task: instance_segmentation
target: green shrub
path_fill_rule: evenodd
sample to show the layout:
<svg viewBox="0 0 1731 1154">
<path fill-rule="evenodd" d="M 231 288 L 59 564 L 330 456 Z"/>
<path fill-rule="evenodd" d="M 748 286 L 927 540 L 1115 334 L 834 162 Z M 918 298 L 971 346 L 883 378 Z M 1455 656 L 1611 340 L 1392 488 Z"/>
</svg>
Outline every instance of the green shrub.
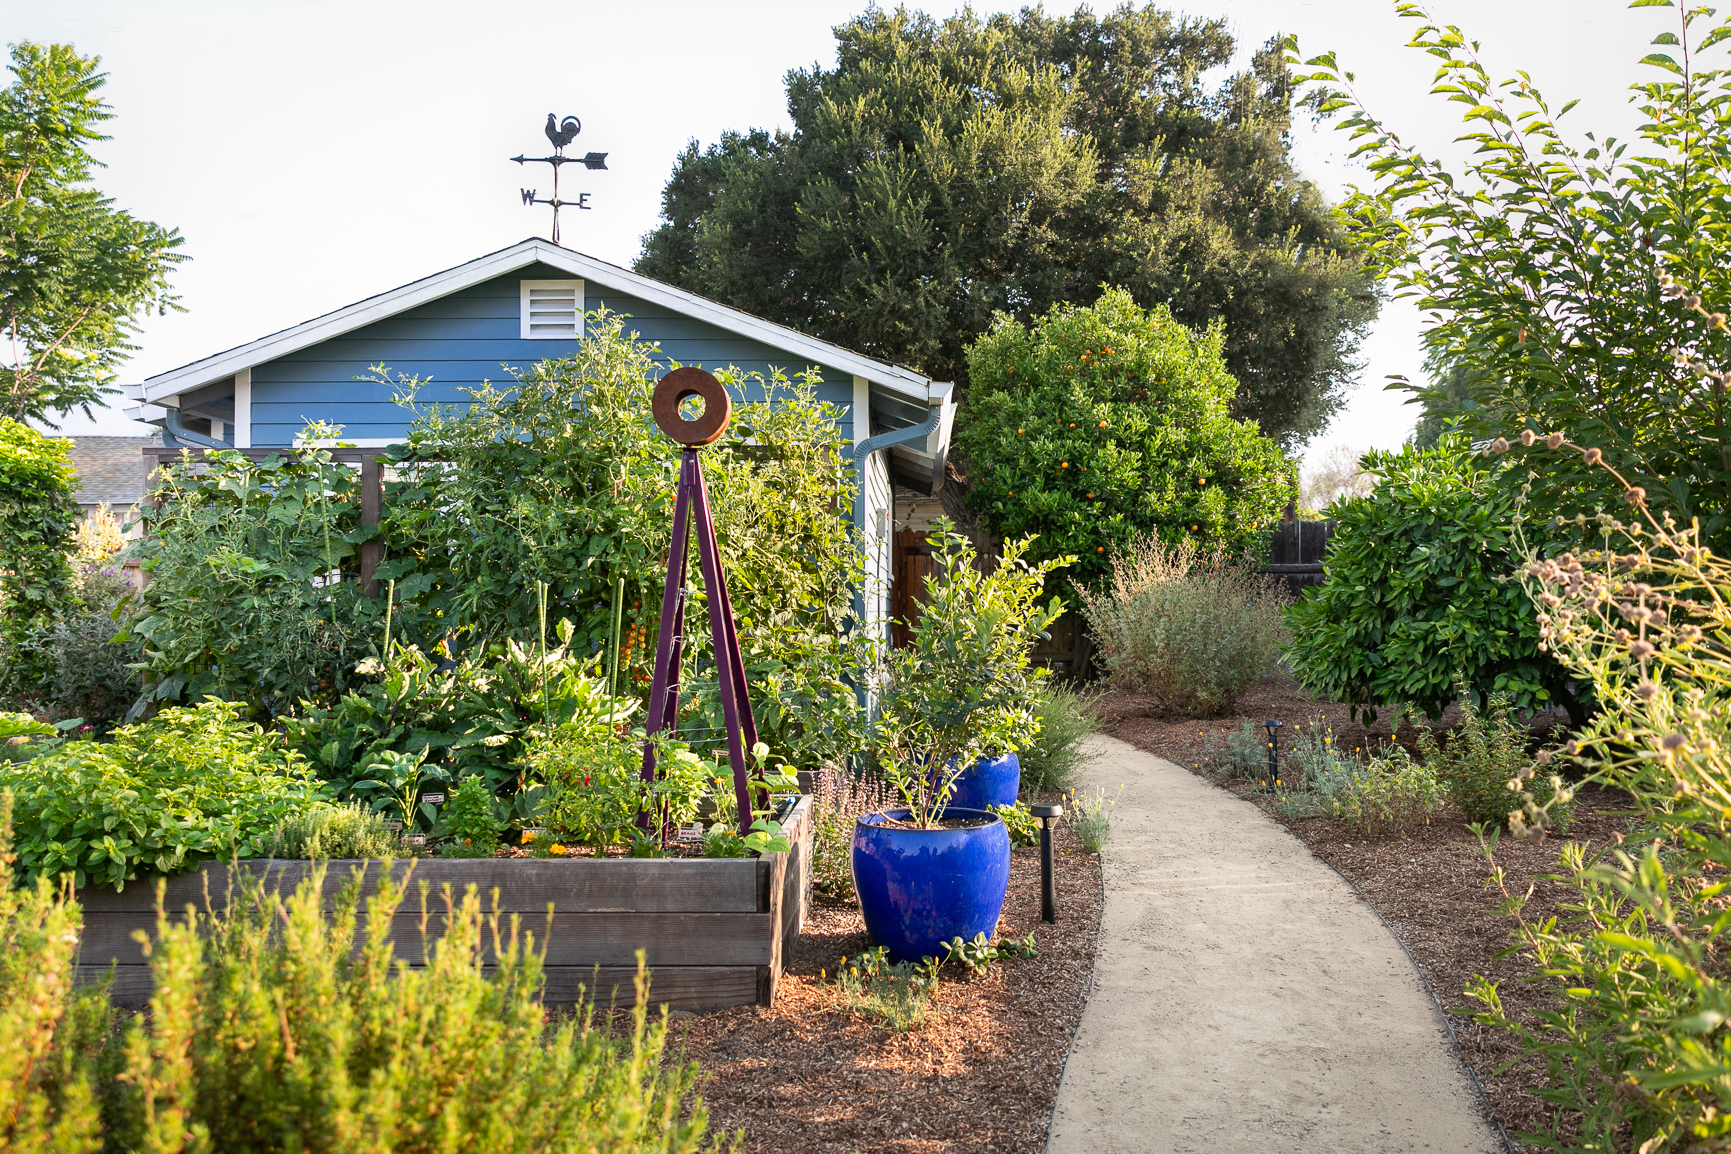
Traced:
<svg viewBox="0 0 1731 1154">
<path fill-rule="evenodd" d="M 80 514 L 76 499 L 76 484 L 65 438 L 48 438 L 11 418 L 0 417 L 0 638 L 11 651 L 11 658 L 0 670 L 0 694 L 14 696 L 46 672 L 40 662 L 23 656 L 22 646 L 32 628 L 46 624 L 75 602 L 74 579 L 68 554 L 74 527 Z"/>
<path fill-rule="evenodd" d="M 378 815 L 359 802 L 348 805 L 316 804 L 308 809 L 287 815 L 278 822 L 265 842 L 260 856 L 281 859 L 377 859 L 395 856 L 402 852 L 400 837 Z"/>
<path fill-rule="evenodd" d="M 1230 710 L 1240 693 L 1271 671 L 1285 639 L 1282 617 L 1284 595 L 1277 583 L 1261 575 L 1249 561 L 1229 554 L 1223 546 L 1203 548 L 1188 540 L 1171 546 L 1150 535 L 1113 549 L 1110 580 L 1097 590 L 1081 590 L 1083 614 L 1101 650 L 1103 664 L 1114 688 L 1155 697 L 1166 711 L 1181 716 L 1211 716 Z"/>
<path fill-rule="evenodd" d="M 1458 677 L 1476 699 L 1493 692 L 1506 694 L 1518 710 L 1534 710 L 1558 702 L 1577 712 L 1581 705 L 1565 690 L 1562 669 L 1541 650 L 1532 603 L 1514 576 L 1519 548 L 1514 531 L 1519 495 L 1504 466 L 1477 460 L 1461 437 L 1445 434 L 1433 449 L 1367 453 L 1364 465 L 1379 481 L 1371 495 L 1338 502 L 1332 512 L 1338 522 L 1326 559 L 1326 580 L 1286 612 L 1293 635 L 1289 655 L 1301 685 L 1317 697 L 1353 706 L 1373 721 L 1379 708 L 1410 703 L 1434 718 L 1455 698 Z"/>
<path fill-rule="evenodd" d="M 1047 680 L 1039 686 L 1034 697 L 1033 712 L 1038 725 L 1036 734 L 1019 747 L 1018 756 L 1021 769 L 1020 793 L 1030 798 L 1044 792 L 1067 793 L 1074 789 L 1075 778 L 1085 757 L 1084 741 L 1098 731 L 1100 725 L 1089 709 L 1094 694 Z"/>
<path fill-rule="evenodd" d="M 23 878 L 71 874 L 76 884 L 121 887 L 142 875 L 172 875 L 211 858 L 262 856 L 280 819 L 312 808 L 319 797 L 318 784 L 303 760 L 256 726 L 237 719 L 242 706 L 213 701 L 194 707 L 165 709 L 151 720 L 114 730 L 111 742 L 70 741 L 23 763 L 0 764 L 0 787 L 15 796 L 16 850 Z"/>
<path fill-rule="evenodd" d="M 42 883 L 33 891 L 0 884 L 5 950 L 0 970 L 0 1037 L 7 1039 L 0 1092 L 11 1105 L 9 1149 L 156 1151 L 165 1154 L 447 1149 L 588 1154 L 682 1154 L 711 1149 L 695 1066 L 666 1060 L 664 1023 L 650 1020 L 642 997 L 622 1034 L 597 1026 L 588 1013 L 551 1024 L 539 997 L 543 964 L 506 918 L 484 913 L 472 887 L 461 899 L 444 894 L 445 927 L 422 967 L 399 964 L 387 936 L 404 890 L 385 879 L 363 915 L 350 888 L 332 911 L 322 907 L 322 866 L 288 897 L 253 882 L 223 916 L 191 910 L 192 924 L 175 924 L 162 910 L 147 950 L 155 987 L 149 1010 L 118 1031 L 104 990 L 73 991 L 80 912 Z"/>
<path fill-rule="evenodd" d="M 814 772 L 811 788 L 814 839 L 811 868 L 814 886 L 834 896 L 849 897 L 854 895 L 851 861 L 855 823 L 859 817 L 898 805 L 893 790 L 880 781 L 864 776 L 856 777 L 845 768 L 827 767 Z"/>
<path fill-rule="evenodd" d="M 542 821 L 552 840 L 568 844 L 587 844 L 602 852 L 611 846 L 633 842 L 639 812 L 655 813 L 672 826 L 693 822 L 706 791 L 731 800 L 733 778 L 678 742 L 656 735 L 656 780 L 645 782 L 642 776 L 645 735 L 642 729 L 621 735 L 606 727 L 585 729 L 569 725 L 531 742 L 524 764 L 533 778 L 546 784 L 549 794 Z"/>
<path fill-rule="evenodd" d="M 1493 694 L 1483 712 L 1464 696 L 1461 701 L 1462 719 L 1441 745 L 1428 727 L 1420 727 L 1417 745 L 1426 764 L 1447 787 L 1456 807 L 1472 822 L 1487 823 L 1507 828 L 1511 812 L 1520 810 L 1519 790 L 1510 785 L 1530 778 L 1535 759 L 1528 752 L 1529 733 L 1527 727 L 1514 718 L 1512 704 L 1506 695 Z M 1552 821 L 1566 830 L 1572 809 L 1565 790 L 1546 786 L 1538 791 Z"/>
<path fill-rule="evenodd" d="M 444 856 L 490 857 L 500 844 L 500 823 L 494 811 L 496 800 L 481 778 L 470 777 L 459 784 L 451 794 L 443 814 L 447 844 L 443 851 Z"/>
<path fill-rule="evenodd" d="M 1372 758 L 1363 768 L 1344 764 L 1340 770 L 1328 770 L 1326 802 L 1328 812 L 1352 824 L 1363 837 L 1402 837 L 1429 823 L 1431 817 L 1446 807 L 1450 792 L 1433 767 L 1413 760 L 1403 747 L 1393 746 L 1385 756 Z"/>
<path fill-rule="evenodd" d="M 1209 542 L 1235 553 L 1266 546 L 1266 529 L 1297 494 L 1296 467 L 1252 422 L 1232 419 L 1228 409 L 1237 385 L 1220 359 L 1224 332 L 1218 325 L 1200 336 L 1173 320 L 1165 305 L 1145 313 L 1123 289 L 1109 289 L 1092 306 L 1058 305 L 1028 326 L 1004 314 L 968 351 L 969 402 L 955 435 L 970 472 L 969 504 L 992 531 L 1007 537 L 1039 535 L 1029 557 L 1039 560 L 1072 554 L 1080 559 L 1068 576 L 1077 588 L 1109 574 L 1108 557 L 1148 535 L 1170 545 L 1185 540 Z"/>
</svg>

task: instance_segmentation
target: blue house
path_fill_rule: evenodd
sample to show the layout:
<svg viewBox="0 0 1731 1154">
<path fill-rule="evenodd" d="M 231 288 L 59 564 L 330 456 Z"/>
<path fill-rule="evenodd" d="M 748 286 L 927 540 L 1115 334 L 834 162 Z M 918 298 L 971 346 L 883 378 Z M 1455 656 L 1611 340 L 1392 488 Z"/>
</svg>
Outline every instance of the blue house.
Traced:
<svg viewBox="0 0 1731 1154">
<path fill-rule="evenodd" d="M 627 329 L 660 346 L 662 357 L 687 365 L 768 374 L 774 366 L 791 376 L 810 367 L 822 377 L 818 395 L 843 410 L 841 434 L 852 443 L 855 472 L 854 520 L 868 558 L 863 613 L 874 624 L 886 620 L 892 570 L 893 491 L 898 486 L 929 495 L 940 480 L 955 406 L 952 384 L 936 382 L 905 367 L 879 361 L 547 241 L 531 239 L 127 387 L 131 417 L 162 426 L 167 444 L 254 449 L 291 445 L 309 420 L 343 425 L 343 440 L 364 448 L 403 441 L 409 422 L 387 386 L 362 381 L 377 364 L 431 381 L 417 396 L 427 402 L 462 401 L 455 389 L 505 377 L 504 365 L 520 367 L 575 352 L 586 312 L 602 307 L 628 316 Z"/>
</svg>

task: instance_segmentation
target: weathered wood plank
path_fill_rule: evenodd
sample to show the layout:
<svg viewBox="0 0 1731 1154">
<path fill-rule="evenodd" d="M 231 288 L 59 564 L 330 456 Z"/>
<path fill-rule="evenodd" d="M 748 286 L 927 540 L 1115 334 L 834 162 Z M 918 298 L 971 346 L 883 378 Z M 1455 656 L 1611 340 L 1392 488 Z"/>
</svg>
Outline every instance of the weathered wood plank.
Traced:
<svg viewBox="0 0 1731 1154">
<path fill-rule="evenodd" d="M 748 859 L 434 859 L 392 862 L 391 877 L 400 883 L 407 872 L 410 890 L 403 908 L 420 908 L 419 887 L 429 886 L 429 904 L 436 907 L 442 887 L 448 884 L 459 898 L 470 884 L 476 887 L 485 908 L 492 908 L 492 891 L 498 889 L 501 912 L 545 913 L 550 903 L 561 913 L 617 911 L 746 913 L 762 912 L 755 861 Z M 164 899 L 167 909 L 226 908 L 230 889 L 230 866 L 211 862 L 197 871 L 167 880 Z M 77 895 L 86 912 L 130 912 L 155 909 L 155 883 L 133 882 L 123 891 L 87 888 Z M 268 889 L 292 890 L 314 873 L 314 862 L 273 860 L 240 862 L 235 885 L 260 877 Z M 384 872 L 383 862 L 339 860 L 325 863 L 321 899 L 330 908 L 358 870 L 363 870 L 362 897 L 373 895 Z"/>
<path fill-rule="evenodd" d="M 667 966 L 652 970 L 648 1003 L 698 1011 L 755 1003 L 758 999 L 758 967 Z M 635 1004 L 635 967 L 549 966 L 545 968 L 542 1000 L 548 1005 L 572 1005 L 587 1001 L 623 1007 Z M 121 1008 L 138 1009 L 147 1005 L 153 992 L 152 972 L 147 965 L 113 966 L 110 999 Z M 110 966 L 79 966 L 74 979 L 83 986 L 109 980 Z"/>
<path fill-rule="evenodd" d="M 546 915 L 522 915 L 521 930 L 541 949 L 544 942 L 548 965 L 634 965 L 636 950 L 643 949 L 649 965 L 695 965 L 750 966 L 771 964 L 777 920 L 773 914 L 615 913 L 553 914 L 550 927 Z M 79 961 L 85 965 L 136 965 L 144 962 L 143 949 L 133 936 L 138 929 L 154 935 L 155 914 L 108 913 L 86 916 Z M 417 963 L 425 956 L 424 946 L 442 938 L 446 921 L 443 911 L 427 913 L 424 938 L 421 912 L 395 914 L 390 935 L 397 957 Z M 485 956 L 492 956 L 490 934 L 485 939 Z M 365 933 L 364 920 L 356 932 L 357 945 Z"/>
</svg>

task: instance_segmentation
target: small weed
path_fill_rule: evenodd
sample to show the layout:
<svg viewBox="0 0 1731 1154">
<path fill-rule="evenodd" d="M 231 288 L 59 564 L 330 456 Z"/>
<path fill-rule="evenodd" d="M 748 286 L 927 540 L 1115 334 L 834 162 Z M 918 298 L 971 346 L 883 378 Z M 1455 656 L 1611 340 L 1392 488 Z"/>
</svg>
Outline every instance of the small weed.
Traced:
<svg viewBox="0 0 1731 1154">
<path fill-rule="evenodd" d="M 852 958 L 843 957 L 837 978 L 845 1009 L 860 1016 L 879 1021 L 896 1032 L 904 1032 L 922 1025 L 932 1009 L 932 999 L 938 985 L 937 961 L 928 958 L 922 963 L 889 963 L 886 949 L 880 945 Z"/>
<path fill-rule="evenodd" d="M 989 810 L 1003 818 L 1007 828 L 1012 846 L 1017 847 L 1038 846 L 1040 823 L 1020 801 L 1013 805 L 1003 806 L 987 806 Z"/>
<path fill-rule="evenodd" d="M 1069 796 L 1066 812 L 1067 819 L 1081 840 L 1086 851 L 1095 854 L 1100 853 L 1110 836 L 1111 815 L 1119 798 L 1107 799 L 1102 788 L 1096 798 L 1088 799 L 1074 793 Z"/>
</svg>

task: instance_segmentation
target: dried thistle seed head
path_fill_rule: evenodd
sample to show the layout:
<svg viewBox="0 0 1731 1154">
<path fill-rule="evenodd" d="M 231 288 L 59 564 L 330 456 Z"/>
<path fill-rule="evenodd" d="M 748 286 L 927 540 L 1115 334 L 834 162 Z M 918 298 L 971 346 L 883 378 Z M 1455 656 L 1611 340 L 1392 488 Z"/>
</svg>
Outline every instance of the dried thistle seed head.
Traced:
<svg viewBox="0 0 1731 1154">
<path fill-rule="evenodd" d="M 1624 497 L 1625 502 L 1631 505 L 1639 505 L 1644 503 L 1646 499 L 1646 493 L 1643 487 L 1633 486 L 1625 490 Z M 1638 530 L 1639 526 L 1634 527 Z"/>
<path fill-rule="evenodd" d="M 1661 741 L 1661 748 L 1667 751 L 1672 751 L 1681 748 L 1686 742 L 1685 736 L 1680 732 L 1674 732 L 1665 736 Z"/>
<path fill-rule="evenodd" d="M 1596 447 L 1586 449 L 1583 453 L 1584 463 L 1589 466 L 1596 465 L 1602 461 L 1603 455 L 1601 450 Z"/>
<path fill-rule="evenodd" d="M 1638 661 L 1652 656 L 1656 651 L 1655 647 L 1646 641 L 1637 639 L 1629 645 L 1630 656 Z"/>
<path fill-rule="evenodd" d="M 1553 756 L 1553 752 L 1547 749 L 1541 749 L 1537 755 L 1537 761 L 1541 764 L 1549 764 Z"/>
<path fill-rule="evenodd" d="M 1534 444 L 1537 438 L 1532 429 L 1524 429 L 1520 435 L 1520 441 L 1523 446 L 1530 447 Z"/>
<path fill-rule="evenodd" d="M 1499 436 L 1492 441 L 1490 445 L 1490 451 L 1494 454 L 1502 454 L 1507 452 L 1510 446 L 1508 441 L 1504 438 Z"/>
<path fill-rule="evenodd" d="M 1635 686 L 1634 691 L 1635 695 L 1643 700 L 1650 700 L 1658 694 L 1659 690 L 1657 685 L 1649 680 L 1643 680 Z"/>
<path fill-rule="evenodd" d="M 1554 432 L 1546 437 L 1546 443 L 1547 447 L 1554 450 L 1561 447 L 1566 439 L 1563 433 L 1559 432 Z"/>
</svg>

